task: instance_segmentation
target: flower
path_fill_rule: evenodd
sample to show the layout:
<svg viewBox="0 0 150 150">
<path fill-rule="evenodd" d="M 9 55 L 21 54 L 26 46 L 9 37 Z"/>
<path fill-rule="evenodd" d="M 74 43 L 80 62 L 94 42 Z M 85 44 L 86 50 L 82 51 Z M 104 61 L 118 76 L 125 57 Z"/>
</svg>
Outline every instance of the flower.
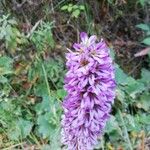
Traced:
<svg viewBox="0 0 150 150">
<path fill-rule="evenodd" d="M 95 35 L 88 37 L 86 33 L 82 32 L 80 35 L 81 39 L 81 43 L 76 43 L 72 46 L 76 51 L 71 51 L 66 55 L 67 61 L 66 65 L 68 70 L 65 80 L 65 89 L 68 93 L 64 100 L 63 105 L 64 113 L 62 117 L 62 140 L 63 144 L 67 145 L 68 150 L 92 150 L 97 143 L 98 138 L 102 135 L 106 123 L 109 118 L 111 109 L 111 105 L 113 104 L 115 96 L 115 85 L 116 87 L 114 76 L 114 69 L 113 65 L 112 60 L 109 55 L 109 49 L 106 45 L 104 41 L 102 40 L 96 44 L 96 37 Z"/>
</svg>

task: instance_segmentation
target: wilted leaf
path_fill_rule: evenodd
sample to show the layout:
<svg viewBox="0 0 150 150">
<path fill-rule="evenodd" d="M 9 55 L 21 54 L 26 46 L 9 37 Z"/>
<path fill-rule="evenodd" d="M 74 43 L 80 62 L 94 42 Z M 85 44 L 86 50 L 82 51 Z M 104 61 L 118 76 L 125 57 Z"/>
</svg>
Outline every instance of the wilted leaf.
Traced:
<svg viewBox="0 0 150 150">
<path fill-rule="evenodd" d="M 147 55 L 149 52 L 150 54 L 150 47 L 149 47 L 147 48 L 146 48 L 139 52 L 134 55 L 136 57 Z"/>
</svg>

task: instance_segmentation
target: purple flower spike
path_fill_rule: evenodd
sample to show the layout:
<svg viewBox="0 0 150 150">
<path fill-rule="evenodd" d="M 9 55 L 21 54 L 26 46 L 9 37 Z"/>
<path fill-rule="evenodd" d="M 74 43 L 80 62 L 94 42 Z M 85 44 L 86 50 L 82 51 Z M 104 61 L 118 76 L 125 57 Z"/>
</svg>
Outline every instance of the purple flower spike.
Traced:
<svg viewBox="0 0 150 150">
<path fill-rule="evenodd" d="M 97 143 L 97 139 L 102 135 L 106 122 L 109 118 L 109 114 L 111 110 L 111 104 L 113 104 L 115 96 L 115 85 L 116 87 L 114 76 L 114 68 L 112 62 L 112 60 L 109 55 L 109 49 L 106 45 L 102 39 L 100 43 L 96 43 L 96 36 L 88 37 L 86 33 L 82 32 L 80 35 L 81 39 L 81 43 L 76 43 L 73 45 L 74 51 L 67 53 L 66 57 L 68 62 L 66 63 L 68 71 L 66 75 L 65 82 L 65 88 L 68 94 L 65 99 L 63 103 L 64 114 L 62 117 L 62 140 L 63 144 L 67 145 L 69 150 L 92 150 Z"/>
</svg>

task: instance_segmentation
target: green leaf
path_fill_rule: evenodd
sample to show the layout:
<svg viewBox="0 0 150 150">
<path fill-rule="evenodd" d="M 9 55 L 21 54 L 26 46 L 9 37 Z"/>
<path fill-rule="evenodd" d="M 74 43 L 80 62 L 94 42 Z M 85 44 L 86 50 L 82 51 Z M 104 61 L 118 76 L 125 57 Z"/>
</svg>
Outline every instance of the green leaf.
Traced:
<svg viewBox="0 0 150 150">
<path fill-rule="evenodd" d="M 150 44 L 150 37 L 146 38 L 141 42 L 149 46 Z"/>
<path fill-rule="evenodd" d="M 115 117 L 113 116 L 112 115 L 108 121 L 107 121 L 105 129 L 105 133 L 107 133 L 108 134 L 110 139 L 113 141 L 119 140 L 120 136 L 122 135 L 121 130 L 117 121 Z"/>
<path fill-rule="evenodd" d="M 150 71 L 146 69 L 143 68 L 142 70 L 140 82 L 141 81 L 144 83 L 149 84 L 150 82 Z"/>
<path fill-rule="evenodd" d="M 85 6 L 83 5 L 81 5 L 79 6 L 80 10 L 85 10 Z"/>
<path fill-rule="evenodd" d="M 110 55 L 113 60 L 115 60 L 115 53 L 114 49 L 110 48 Z"/>
<path fill-rule="evenodd" d="M 55 131 L 57 132 L 53 132 L 55 133 L 51 135 L 50 141 L 49 145 L 44 145 L 42 148 L 42 150 L 62 150 L 61 146 L 60 135 L 61 137 L 60 133 L 60 129 L 59 128 Z"/>
<path fill-rule="evenodd" d="M 80 10 L 78 9 L 76 9 L 76 10 L 72 12 L 72 16 L 76 18 L 78 18 L 79 14 L 80 14 Z"/>
<path fill-rule="evenodd" d="M 124 91 L 120 90 L 122 89 L 117 88 L 116 91 L 116 95 L 117 99 L 121 101 L 123 103 L 125 99 L 125 95 Z"/>
<path fill-rule="evenodd" d="M 38 115 L 43 113 L 44 112 L 52 111 L 50 109 L 53 101 L 52 102 L 52 98 L 50 99 L 48 95 L 44 95 L 44 96 L 41 97 L 43 98 L 41 103 L 36 104 L 35 109 L 35 110 Z"/>
<path fill-rule="evenodd" d="M 29 121 L 25 120 L 22 118 L 21 117 L 18 121 L 17 119 L 15 124 L 11 129 L 10 127 L 10 131 L 8 133 L 9 138 L 13 140 L 17 140 L 26 138 L 30 133 L 33 125 L 33 123 Z"/>
<path fill-rule="evenodd" d="M 71 12 L 73 8 L 72 5 L 70 6 L 68 6 L 68 12 Z"/>
<path fill-rule="evenodd" d="M 118 126 L 119 128 L 118 123 L 119 122 L 117 122 L 115 117 L 111 115 L 110 119 L 108 120 L 106 126 L 105 130 L 107 130 L 105 132 L 107 133 L 111 133 L 112 131 L 117 130 Z"/>
<path fill-rule="evenodd" d="M 9 22 L 8 23 L 12 24 L 13 25 L 17 25 L 17 24 L 16 20 L 12 19 L 11 19 L 7 21 Z"/>
<path fill-rule="evenodd" d="M 0 76 L 0 83 L 7 83 L 8 82 L 7 78 L 3 77 L 5 76 Z"/>
<path fill-rule="evenodd" d="M 139 115 L 138 116 L 137 114 L 136 119 L 139 124 L 141 124 L 141 126 L 144 125 L 148 125 L 149 127 L 150 119 L 150 115 L 142 114 Z"/>
<path fill-rule="evenodd" d="M 46 138 L 50 136 L 50 131 L 52 130 L 51 127 L 50 122 L 49 124 L 48 117 L 47 119 L 45 115 L 40 115 L 38 118 L 37 122 L 39 126 L 38 130 L 39 132 L 43 137 L 44 138 Z"/>
<path fill-rule="evenodd" d="M 59 89 L 58 88 L 57 93 L 58 98 L 63 99 L 64 99 L 64 98 L 66 95 L 66 91 L 63 89 Z"/>
<path fill-rule="evenodd" d="M 10 58 L 5 56 L 1 56 L 3 57 L 0 57 L 0 75 L 4 75 L 12 73 L 12 66 L 13 60 Z"/>
<path fill-rule="evenodd" d="M 140 4 L 144 7 L 145 3 L 145 0 L 139 0 Z"/>
<path fill-rule="evenodd" d="M 52 31 L 52 24 L 53 26 L 52 22 L 42 22 L 42 24 L 41 24 L 39 29 L 36 31 L 35 30 L 31 37 L 31 40 L 35 45 L 38 51 L 40 52 L 46 49 L 47 49 L 48 46 L 49 48 L 48 50 L 52 50 L 51 49 L 49 49 L 54 47 L 54 42 L 53 35 L 51 29 Z"/>
<path fill-rule="evenodd" d="M 38 128 L 39 133 L 41 134 L 43 138 L 47 138 L 51 136 L 52 133 L 53 135 L 53 133 L 56 128 L 55 120 L 53 120 L 52 114 L 48 112 L 43 115 L 39 115 L 37 120 Z"/>
<path fill-rule="evenodd" d="M 146 24 L 139 24 L 135 26 L 145 31 L 149 31 L 150 29 L 150 27 Z"/>
<path fill-rule="evenodd" d="M 117 84 L 126 85 L 127 83 L 126 84 L 127 77 L 128 77 L 120 67 L 116 64 L 115 67 L 115 76 Z"/>
<path fill-rule="evenodd" d="M 74 5 L 70 3 L 68 6 L 71 7 Z"/>
<path fill-rule="evenodd" d="M 137 81 L 133 78 L 129 76 L 126 81 L 127 83 L 127 85 L 132 85 L 137 83 Z"/>
<path fill-rule="evenodd" d="M 78 9 L 80 7 L 77 5 L 73 5 L 73 9 Z"/>
<path fill-rule="evenodd" d="M 35 93 L 36 95 L 41 97 L 46 96 L 48 95 L 48 91 L 46 85 L 46 83 L 44 82 L 38 82 L 40 83 L 36 85 L 35 88 Z"/>
<path fill-rule="evenodd" d="M 125 118 L 125 123 L 127 127 L 128 131 L 133 131 L 131 130 L 137 131 L 140 129 L 138 128 L 134 119 L 134 117 L 129 114 L 127 114 L 123 117 Z"/>
<path fill-rule="evenodd" d="M 50 145 L 46 144 L 47 145 L 43 145 L 41 149 L 42 150 L 50 150 Z"/>
<path fill-rule="evenodd" d="M 21 136 L 24 138 L 28 135 L 30 134 L 33 124 L 32 122 L 25 120 L 21 118 L 18 123 L 17 123 L 19 128 L 21 131 Z"/>
<path fill-rule="evenodd" d="M 136 98 L 136 95 L 142 93 L 145 89 L 145 87 L 143 83 L 135 81 L 134 79 L 133 81 L 129 82 L 128 81 L 128 85 L 125 89 L 128 94 L 134 99 Z"/>
<path fill-rule="evenodd" d="M 65 6 L 61 7 L 61 10 L 67 10 L 68 9 L 68 5 L 63 5 Z"/>
<path fill-rule="evenodd" d="M 61 137 L 60 133 L 60 129 L 58 126 L 58 128 L 54 130 L 53 134 L 50 135 L 50 149 L 53 150 L 62 150 L 61 146 L 60 135 Z"/>
<path fill-rule="evenodd" d="M 150 109 L 150 93 L 144 92 L 146 93 L 144 93 L 141 95 L 139 103 L 140 103 L 141 109 L 142 107 L 145 111 L 149 111 Z"/>
</svg>

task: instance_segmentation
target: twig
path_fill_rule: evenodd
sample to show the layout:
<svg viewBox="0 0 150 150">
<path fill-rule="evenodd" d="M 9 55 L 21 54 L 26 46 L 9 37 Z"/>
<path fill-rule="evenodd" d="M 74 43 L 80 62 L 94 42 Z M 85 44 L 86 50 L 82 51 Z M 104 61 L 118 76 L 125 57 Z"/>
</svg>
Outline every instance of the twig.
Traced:
<svg viewBox="0 0 150 150">
<path fill-rule="evenodd" d="M 42 21 L 41 19 L 39 20 L 38 20 L 30 31 L 27 35 L 26 37 L 29 38 L 36 29 L 38 26 Z"/>
<path fill-rule="evenodd" d="M 64 0 L 63 0 L 59 2 L 58 3 L 57 5 L 53 7 L 54 11 L 58 6 L 59 8 L 59 4 L 60 5 L 64 2 L 66 1 Z"/>
<path fill-rule="evenodd" d="M 15 0 L 12 1 L 16 8 L 20 8 L 28 1 L 26 0 L 25 0 L 21 3 L 19 3 Z"/>
<path fill-rule="evenodd" d="M 36 137 L 32 132 L 29 136 L 38 146 L 41 150 L 42 149 L 42 145 L 41 147 L 40 143 Z"/>
<path fill-rule="evenodd" d="M 19 143 L 6 148 L 1 149 L 4 150 L 11 150 L 11 149 L 16 147 L 19 146 L 23 145 L 25 142 L 21 143 Z"/>
<path fill-rule="evenodd" d="M 129 137 L 126 125 L 125 124 L 122 114 L 120 110 L 121 109 L 118 109 L 119 117 L 120 115 L 121 122 L 123 126 L 123 131 L 125 136 L 125 140 L 128 144 L 128 146 L 129 150 L 133 150 L 131 142 L 129 138 Z"/>
<path fill-rule="evenodd" d="M 51 8 L 52 13 L 54 14 L 55 12 L 54 11 L 53 0 L 50 0 Z"/>
<path fill-rule="evenodd" d="M 141 150 L 145 150 L 145 142 L 144 144 L 145 138 L 145 134 L 143 130 L 142 132 L 142 136 L 141 139 L 142 137 L 141 146 Z"/>
<path fill-rule="evenodd" d="M 138 52 L 133 56 L 137 57 L 147 55 L 150 51 L 150 47 L 148 47 L 144 49 L 139 52 Z"/>
<path fill-rule="evenodd" d="M 130 75 L 141 65 L 142 61 L 140 59 L 140 62 L 127 74 Z"/>
</svg>

